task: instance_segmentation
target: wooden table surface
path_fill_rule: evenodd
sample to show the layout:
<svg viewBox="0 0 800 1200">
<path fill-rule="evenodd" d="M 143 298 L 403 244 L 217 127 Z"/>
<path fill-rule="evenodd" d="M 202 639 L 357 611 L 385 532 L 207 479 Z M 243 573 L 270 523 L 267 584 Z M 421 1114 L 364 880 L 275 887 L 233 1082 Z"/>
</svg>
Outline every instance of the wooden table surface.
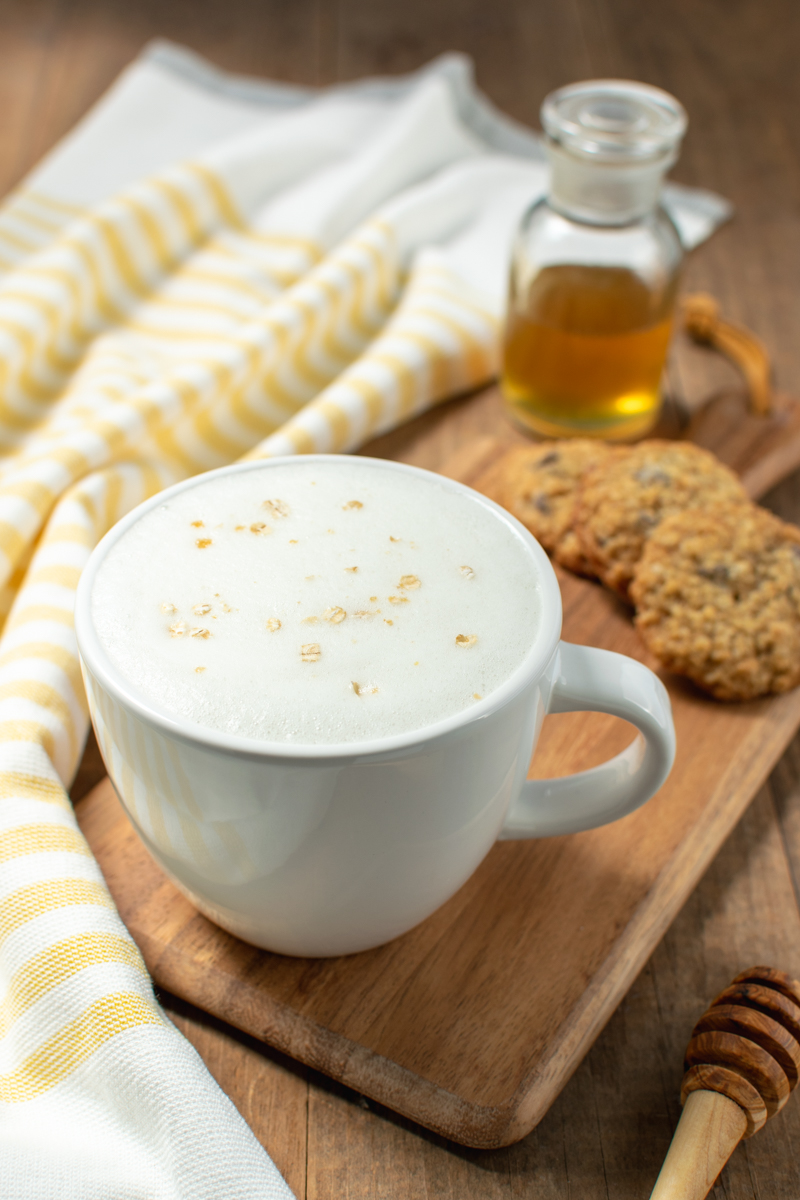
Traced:
<svg viewBox="0 0 800 1200">
<path fill-rule="evenodd" d="M 0 182 L 5 192 L 80 117 L 149 38 L 162 35 L 187 44 L 223 67 L 308 84 L 410 70 L 446 49 L 462 50 L 475 57 L 479 85 L 506 111 L 533 126 L 545 92 L 575 79 L 608 76 L 642 79 L 674 92 L 689 110 L 690 129 L 674 179 L 720 191 L 736 203 L 736 219 L 692 256 L 685 286 L 713 291 L 727 314 L 757 330 L 774 356 L 779 387 L 800 394 L 800 71 L 800 6 L 791 0 L 658 0 L 278 0 L 0 0 Z M 636 1200 L 648 1196 L 678 1116 L 682 1054 L 691 1026 L 715 992 L 740 969 L 755 962 L 775 963 L 800 975 L 800 739 L 790 749 L 721 851 L 595 1046 L 538 1128 L 519 1145 L 496 1152 L 467 1151 L 425 1132 L 165 995 L 162 1001 L 274 1158 L 299 1198 L 383 1198 Z M 752 1141 L 739 1147 L 713 1193 L 717 1200 L 796 1200 L 800 1193 L 800 1104 L 796 1099 Z M 372 451 L 431 467 L 479 433 L 494 433 L 501 418 L 490 394 L 454 402 L 377 443 Z M 737 382 L 731 370 L 709 354 L 677 345 L 670 379 L 690 404 Z M 800 520 L 800 484 L 796 476 L 771 494 L 767 503 L 786 518 Z M 103 771 L 91 744 L 73 791 L 77 800 Z"/>
</svg>

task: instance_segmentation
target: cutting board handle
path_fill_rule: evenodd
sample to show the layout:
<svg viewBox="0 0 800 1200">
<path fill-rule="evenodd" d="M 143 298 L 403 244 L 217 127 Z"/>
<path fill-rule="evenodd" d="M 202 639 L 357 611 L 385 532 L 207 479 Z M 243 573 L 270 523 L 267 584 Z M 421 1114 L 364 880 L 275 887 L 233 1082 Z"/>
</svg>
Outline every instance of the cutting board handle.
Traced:
<svg viewBox="0 0 800 1200">
<path fill-rule="evenodd" d="M 644 803 L 659 789 L 669 773 L 675 756 L 675 735 L 668 693 L 656 675 L 645 666 L 623 655 L 596 648 L 560 642 L 550 675 L 551 684 L 547 713 L 597 711 L 620 717 L 638 729 L 639 735 L 623 753 L 590 770 L 560 778 L 526 781 L 499 835 L 504 840 L 568 834 L 604 825 L 623 817 Z"/>
</svg>

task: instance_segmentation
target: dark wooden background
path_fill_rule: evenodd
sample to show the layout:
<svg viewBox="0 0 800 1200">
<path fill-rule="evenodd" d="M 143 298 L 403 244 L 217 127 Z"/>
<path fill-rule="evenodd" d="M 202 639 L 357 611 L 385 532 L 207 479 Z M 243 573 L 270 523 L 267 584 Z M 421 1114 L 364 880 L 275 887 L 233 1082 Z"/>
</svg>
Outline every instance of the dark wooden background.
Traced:
<svg viewBox="0 0 800 1200">
<path fill-rule="evenodd" d="M 721 192 L 736 203 L 736 219 L 694 254 L 687 271 L 686 288 L 711 290 L 728 314 L 759 332 L 773 356 L 780 388 L 800 395 L 800 7 L 795 0 L 336 0 L 0 0 L 0 185 L 5 192 L 72 126 L 148 39 L 158 35 L 185 43 L 225 68 L 311 85 L 414 68 L 440 52 L 457 48 L 474 56 L 479 84 L 505 111 L 534 126 L 545 93 L 574 79 L 605 76 L 641 79 L 675 92 L 689 110 L 690 127 L 675 179 Z M 800 973 L 800 740 L 786 755 L 716 859 L 590 1054 L 539 1127 L 517 1147 L 478 1153 L 448 1144 L 166 996 L 163 1002 L 275 1159 L 299 1198 L 363 1200 L 501 1200 L 634 1200 L 648 1196 L 679 1113 L 677 1095 L 687 1034 L 708 1000 L 738 969 L 764 961 Z M 739 1148 L 715 1188 L 715 1200 L 797 1200 L 800 1195 L 800 1104 L 795 1100 L 751 1142 Z M 479 397 L 456 403 L 379 445 L 379 452 L 434 464 L 442 449 L 490 427 L 497 410 Z M 737 383 L 733 371 L 713 356 L 678 344 L 671 377 L 690 404 Z M 800 520 L 800 487 L 796 478 L 776 489 L 767 502 L 786 518 Z M 73 791 L 77 801 L 102 770 L 91 745 Z"/>
</svg>

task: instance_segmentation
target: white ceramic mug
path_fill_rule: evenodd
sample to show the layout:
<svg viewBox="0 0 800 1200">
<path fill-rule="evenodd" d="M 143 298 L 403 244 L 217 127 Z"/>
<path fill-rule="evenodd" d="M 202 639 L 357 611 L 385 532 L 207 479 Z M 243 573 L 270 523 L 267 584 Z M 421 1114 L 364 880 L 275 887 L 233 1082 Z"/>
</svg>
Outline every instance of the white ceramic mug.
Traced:
<svg viewBox="0 0 800 1200">
<path fill-rule="evenodd" d="M 541 589 L 542 616 L 531 650 L 504 684 L 470 709 L 416 731 L 359 744 L 296 746 L 231 736 L 158 711 L 125 680 L 110 661 L 92 625 L 91 596 L 95 575 L 108 550 L 145 511 L 200 481 L 193 478 L 148 501 L 117 524 L 95 550 L 82 576 L 76 600 L 76 628 L 92 720 L 111 780 L 140 837 L 160 866 L 206 916 L 243 939 L 279 953 L 307 956 L 341 955 L 374 947 L 402 934 L 436 910 L 467 880 L 498 838 L 527 838 L 571 833 L 619 819 L 649 799 L 664 782 L 674 759 L 675 739 L 668 693 L 648 668 L 622 655 L 561 642 L 561 597 L 548 557 L 526 529 L 498 505 L 455 482 L 441 478 L 440 483 L 481 503 L 516 534 Z M 629 721 L 640 733 L 626 751 L 593 770 L 553 780 L 525 781 L 544 714 L 585 710 L 609 713 Z M 233 466 L 222 471 L 269 470 L 275 460 Z M 389 471 L 416 472 L 416 467 L 370 459 Z"/>
</svg>

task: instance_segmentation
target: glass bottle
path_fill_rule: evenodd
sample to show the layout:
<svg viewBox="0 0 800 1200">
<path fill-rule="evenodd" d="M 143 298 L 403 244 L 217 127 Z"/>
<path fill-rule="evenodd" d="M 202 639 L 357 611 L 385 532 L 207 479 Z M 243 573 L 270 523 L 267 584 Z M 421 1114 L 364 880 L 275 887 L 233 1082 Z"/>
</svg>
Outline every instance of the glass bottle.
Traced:
<svg viewBox="0 0 800 1200">
<path fill-rule="evenodd" d="M 671 95 L 649 85 L 601 79 L 572 85 L 549 94 L 540 111 L 551 165 L 551 192 L 524 214 L 514 247 L 503 353 L 502 388 L 511 418 L 539 436 L 561 437 L 574 435 L 619 439 L 642 437 L 656 422 L 661 406 L 660 382 L 667 351 L 683 252 L 678 232 L 659 200 L 663 175 L 676 159 L 687 122 L 684 109 Z"/>
</svg>

